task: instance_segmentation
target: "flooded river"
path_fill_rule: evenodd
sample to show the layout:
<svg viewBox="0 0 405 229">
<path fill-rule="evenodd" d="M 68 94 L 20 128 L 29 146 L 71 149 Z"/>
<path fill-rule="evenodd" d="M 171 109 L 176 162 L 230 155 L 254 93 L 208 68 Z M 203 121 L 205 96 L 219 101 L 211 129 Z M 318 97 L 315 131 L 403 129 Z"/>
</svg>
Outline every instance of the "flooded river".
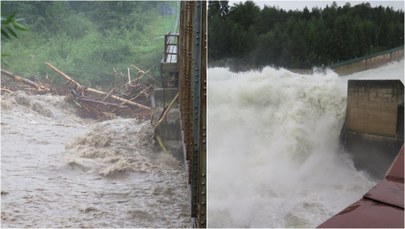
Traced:
<svg viewBox="0 0 405 229">
<path fill-rule="evenodd" d="M 160 151 L 152 142 L 152 130 L 148 122 L 141 122 L 134 119 L 118 119 L 101 122 L 84 120 L 76 116 L 72 107 L 64 101 L 63 97 L 47 95 L 27 95 L 21 92 L 1 96 L 1 227 L 190 227 L 190 206 L 187 179 L 182 164 L 171 156 Z"/>
</svg>

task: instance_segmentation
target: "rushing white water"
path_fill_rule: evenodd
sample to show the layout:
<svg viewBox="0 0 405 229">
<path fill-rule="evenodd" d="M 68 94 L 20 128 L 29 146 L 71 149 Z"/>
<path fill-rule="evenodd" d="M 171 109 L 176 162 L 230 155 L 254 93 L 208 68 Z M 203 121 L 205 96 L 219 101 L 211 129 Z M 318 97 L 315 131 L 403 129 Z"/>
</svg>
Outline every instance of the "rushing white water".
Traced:
<svg viewBox="0 0 405 229">
<path fill-rule="evenodd" d="M 96 123 L 78 118 L 62 97 L 47 95 L 29 96 L 22 91 L 1 97 L 1 221 L 2 227 L 18 227 L 22 228 L 39 227 L 73 227 L 77 228 L 88 227 L 98 228 L 103 227 L 190 227 L 190 207 L 186 176 L 182 164 L 171 156 L 160 151 L 152 144 L 152 131 L 149 124 L 132 119 L 119 119 Z"/>
<path fill-rule="evenodd" d="M 403 61 L 378 69 L 372 70 L 342 78 L 330 71 L 325 74 L 303 75 L 296 74 L 283 69 L 278 70 L 268 67 L 259 72 L 232 73 L 223 68 L 208 69 L 208 168 L 208 226 L 213 227 L 315 227 L 350 204 L 357 200 L 375 184 L 365 173 L 356 171 L 350 158 L 338 151 L 338 136 L 345 116 L 347 78 L 362 78 L 367 74 L 372 77 L 392 75 L 396 78 L 403 77 Z"/>
</svg>

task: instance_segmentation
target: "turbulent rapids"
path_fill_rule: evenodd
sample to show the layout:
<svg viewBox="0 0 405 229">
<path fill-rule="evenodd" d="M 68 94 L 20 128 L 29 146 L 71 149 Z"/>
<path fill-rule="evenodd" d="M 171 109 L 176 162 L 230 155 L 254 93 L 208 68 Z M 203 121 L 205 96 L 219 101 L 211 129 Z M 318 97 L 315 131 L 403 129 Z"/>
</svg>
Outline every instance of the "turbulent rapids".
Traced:
<svg viewBox="0 0 405 229">
<path fill-rule="evenodd" d="M 1 101 L 1 157 L 2 162 L 1 173 L 1 222 L 3 227 L 180 227 L 190 227 L 190 207 L 186 176 L 182 164 L 170 155 L 163 153 L 151 141 L 153 132 L 148 122 L 143 122 L 133 119 L 117 119 L 98 123 L 77 117 L 69 104 L 64 101 L 64 97 L 47 95 L 27 95 L 23 91 L 11 94 L 3 95 Z"/>
<path fill-rule="evenodd" d="M 375 184 L 365 172 L 355 170 L 349 155 L 339 152 L 338 138 L 345 116 L 347 78 L 356 78 L 390 76 L 403 77 L 403 61 L 381 68 L 341 78 L 332 72 L 310 75 L 295 74 L 284 69 L 265 68 L 260 72 L 233 73 L 223 68 L 208 69 L 208 169 L 208 227 L 315 227 L 359 198 Z"/>
</svg>

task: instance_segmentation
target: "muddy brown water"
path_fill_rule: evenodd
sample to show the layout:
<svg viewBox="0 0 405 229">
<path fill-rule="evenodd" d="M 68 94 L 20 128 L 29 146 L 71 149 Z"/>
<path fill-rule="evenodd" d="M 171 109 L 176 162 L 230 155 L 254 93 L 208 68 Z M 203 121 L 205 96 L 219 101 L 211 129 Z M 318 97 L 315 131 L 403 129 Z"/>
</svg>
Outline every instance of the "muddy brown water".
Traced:
<svg viewBox="0 0 405 229">
<path fill-rule="evenodd" d="M 73 108 L 66 104 L 62 96 L 40 95 L 26 95 L 23 91 L 1 96 L 1 227 L 190 227 L 190 199 L 186 176 L 182 164 L 170 155 L 164 153 L 154 146 L 152 139 L 152 130 L 148 122 L 143 122 L 133 119 L 118 119 L 101 122 L 85 120 L 76 116 Z"/>
</svg>

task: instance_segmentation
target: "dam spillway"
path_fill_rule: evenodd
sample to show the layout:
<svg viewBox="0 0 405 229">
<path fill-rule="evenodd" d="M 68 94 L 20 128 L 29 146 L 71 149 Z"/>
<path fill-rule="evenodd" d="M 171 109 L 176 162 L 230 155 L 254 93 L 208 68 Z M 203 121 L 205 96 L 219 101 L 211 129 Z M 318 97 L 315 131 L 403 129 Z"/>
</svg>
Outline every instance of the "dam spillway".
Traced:
<svg viewBox="0 0 405 229">
<path fill-rule="evenodd" d="M 382 67 L 342 77 L 330 71 L 323 74 L 304 75 L 293 73 L 283 69 L 264 68 L 261 72 L 253 71 L 241 73 L 233 73 L 223 68 L 213 68 L 208 70 L 208 156 L 208 221 L 208 226 L 215 227 L 227 226 L 242 227 L 315 227 L 337 212 L 358 199 L 374 185 L 375 180 L 365 171 L 357 170 L 349 153 L 341 153 L 339 136 L 346 117 L 347 83 L 349 79 L 401 79 L 404 75 L 403 60 Z"/>
</svg>

